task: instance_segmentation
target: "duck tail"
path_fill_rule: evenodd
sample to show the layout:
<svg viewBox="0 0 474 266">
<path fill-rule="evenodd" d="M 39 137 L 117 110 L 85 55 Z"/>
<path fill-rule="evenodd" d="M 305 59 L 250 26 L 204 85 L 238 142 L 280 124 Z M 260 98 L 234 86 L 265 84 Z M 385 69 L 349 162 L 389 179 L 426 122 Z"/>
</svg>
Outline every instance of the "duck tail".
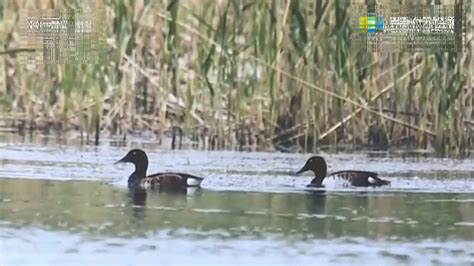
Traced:
<svg viewBox="0 0 474 266">
<path fill-rule="evenodd" d="M 372 176 L 368 178 L 369 184 L 370 182 L 372 186 L 378 186 L 389 185 L 390 183 L 390 181 L 382 179 L 377 177 Z"/>
<path fill-rule="evenodd" d="M 203 178 L 195 177 L 188 177 L 186 181 L 187 186 L 190 187 L 196 187 L 200 186 L 200 185 L 203 180 Z"/>
</svg>

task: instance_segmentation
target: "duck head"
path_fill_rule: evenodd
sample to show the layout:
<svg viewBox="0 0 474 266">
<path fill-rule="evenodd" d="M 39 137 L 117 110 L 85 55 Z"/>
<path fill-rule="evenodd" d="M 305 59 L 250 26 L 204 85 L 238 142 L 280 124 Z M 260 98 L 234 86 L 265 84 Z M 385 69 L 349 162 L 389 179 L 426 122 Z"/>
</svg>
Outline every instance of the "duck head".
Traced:
<svg viewBox="0 0 474 266">
<path fill-rule="evenodd" d="M 307 171 L 312 171 L 315 175 L 315 177 L 322 178 L 326 177 L 327 171 L 327 166 L 325 161 L 323 157 L 317 156 L 313 156 L 307 160 L 305 164 L 300 170 L 296 172 L 296 174 L 300 174 Z"/>
<path fill-rule="evenodd" d="M 132 149 L 121 159 L 114 164 L 121 163 L 131 163 L 135 165 L 136 171 L 142 171 L 146 172 L 148 165 L 148 159 L 146 154 L 143 150 L 139 149 Z"/>
</svg>

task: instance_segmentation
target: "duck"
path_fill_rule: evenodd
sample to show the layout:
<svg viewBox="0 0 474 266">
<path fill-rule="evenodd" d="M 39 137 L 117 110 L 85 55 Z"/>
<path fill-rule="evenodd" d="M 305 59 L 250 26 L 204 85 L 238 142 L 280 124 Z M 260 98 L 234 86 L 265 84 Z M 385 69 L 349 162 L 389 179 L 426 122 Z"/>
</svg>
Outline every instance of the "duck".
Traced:
<svg viewBox="0 0 474 266">
<path fill-rule="evenodd" d="M 322 185 L 324 178 L 333 178 L 338 179 L 344 181 L 344 185 L 351 185 L 357 187 L 378 187 L 390 184 L 390 181 L 385 180 L 378 177 L 378 173 L 369 171 L 348 170 L 333 172 L 327 175 L 327 166 L 326 162 L 324 158 L 320 156 L 313 156 L 308 159 L 305 164 L 300 170 L 296 172 L 297 175 L 309 171 L 313 171 L 315 177 L 307 187 L 325 187 Z"/>
<path fill-rule="evenodd" d="M 114 163 L 116 164 L 121 163 L 131 163 L 135 165 L 135 171 L 128 177 L 128 185 L 129 189 L 134 189 L 157 190 L 164 191 L 162 190 L 170 191 L 185 190 L 190 187 L 200 187 L 201 183 L 204 179 L 204 178 L 185 173 L 171 172 L 161 172 L 149 175 L 147 175 L 148 161 L 148 157 L 144 150 L 138 149 L 132 149 L 121 159 Z"/>
</svg>

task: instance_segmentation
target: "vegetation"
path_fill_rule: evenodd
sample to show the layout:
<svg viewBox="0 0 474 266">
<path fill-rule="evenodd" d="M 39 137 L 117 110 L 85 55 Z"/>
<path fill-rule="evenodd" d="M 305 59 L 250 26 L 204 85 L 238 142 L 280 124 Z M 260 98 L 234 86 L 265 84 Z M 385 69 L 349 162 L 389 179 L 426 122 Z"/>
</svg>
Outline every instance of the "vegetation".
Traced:
<svg viewBox="0 0 474 266">
<path fill-rule="evenodd" d="M 125 135 L 146 131 L 154 132 L 159 141 L 168 134 L 185 137 L 201 148 L 214 149 L 314 151 L 326 147 L 375 148 L 382 149 L 401 147 L 412 149 L 432 149 L 441 154 L 468 155 L 472 153 L 474 120 L 472 71 L 473 59 L 472 23 L 467 16 L 466 53 L 368 53 L 355 50 L 351 41 L 353 1 L 318 0 L 314 1 L 240 0 L 175 0 L 161 1 L 139 0 L 110 1 L 90 0 L 95 10 L 104 7 L 103 17 L 96 26 L 107 31 L 106 60 L 100 60 L 98 64 L 45 65 L 30 69 L 19 63 L 17 53 L 5 56 L 5 89 L 0 90 L 2 115 L 5 124 L 23 131 L 29 129 L 61 132 L 78 129 L 85 138 L 99 140 L 99 133 Z M 7 1 L 5 22 L 5 49 L 20 49 L 15 21 L 20 7 Z M 27 6 L 55 8 L 58 1 L 26 1 Z M 66 1 L 69 8 L 79 8 L 81 1 Z M 447 5 L 455 1 L 440 1 Z"/>
</svg>

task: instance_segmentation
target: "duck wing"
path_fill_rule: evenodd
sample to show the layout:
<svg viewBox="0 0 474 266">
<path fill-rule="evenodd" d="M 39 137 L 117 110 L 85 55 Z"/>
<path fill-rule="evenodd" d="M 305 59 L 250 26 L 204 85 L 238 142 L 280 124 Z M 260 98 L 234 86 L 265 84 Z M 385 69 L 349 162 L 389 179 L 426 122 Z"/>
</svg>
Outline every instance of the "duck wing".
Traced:
<svg viewBox="0 0 474 266">
<path fill-rule="evenodd" d="M 185 179 L 178 175 L 170 173 L 164 173 L 160 174 L 155 174 L 152 176 L 148 176 L 140 180 L 139 188 L 147 190 L 166 191 L 179 191 L 186 190 L 186 186 Z"/>
<path fill-rule="evenodd" d="M 387 185 L 391 183 L 378 177 L 378 173 L 374 172 L 367 171 L 349 170 L 340 171 L 334 172 L 328 175 L 328 177 L 334 177 L 348 181 L 352 186 L 362 187 L 377 186 Z"/>
<path fill-rule="evenodd" d="M 147 190 L 154 190 L 160 188 L 160 178 L 158 177 L 146 177 L 140 180 L 137 188 Z"/>
</svg>

